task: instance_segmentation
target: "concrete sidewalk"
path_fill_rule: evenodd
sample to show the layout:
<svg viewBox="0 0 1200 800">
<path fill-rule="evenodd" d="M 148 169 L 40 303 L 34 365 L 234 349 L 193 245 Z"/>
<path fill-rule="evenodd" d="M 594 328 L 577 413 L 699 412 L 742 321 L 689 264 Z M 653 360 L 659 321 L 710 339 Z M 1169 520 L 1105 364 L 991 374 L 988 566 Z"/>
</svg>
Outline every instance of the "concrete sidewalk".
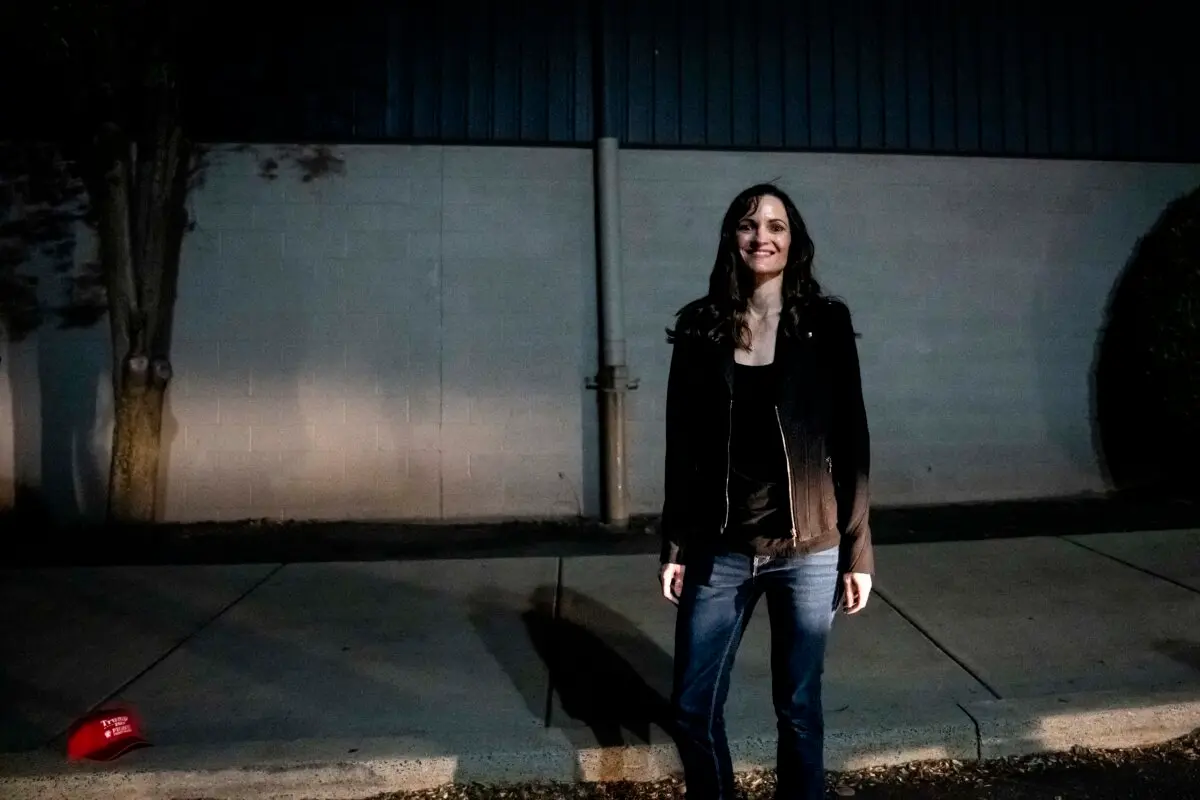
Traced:
<svg viewBox="0 0 1200 800">
<path fill-rule="evenodd" d="M 9 622 L 0 633 L 4 657 L 0 711 L 0 797 L 358 797 L 455 781 L 653 779 L 677 770 L 674 747 L 661 728 L 669 688 L 674 608 L 656 596 L 654 556 L 626 556 L 224 566 L 72 568 L 6 571 L 0 595 Z M 1200 531 L 1163 531 L 880 546 L 876 597 L 865 613 L 836 622 L 825 681 L 829 768 L 842 769 L 943 757 L 966 759 L 1084 746 L 1123 746 L 1165 740 L 1200 727 Z M 739 653 L 726 718 L 738 768 L 770 768 L 775 757 L 766 608 L 761 606 Z M 67 764 L 61 735 L 74 718 L 111 697 L 135 703 L 156 746 L 128 754 L 112 764 Z"/>
</svg>

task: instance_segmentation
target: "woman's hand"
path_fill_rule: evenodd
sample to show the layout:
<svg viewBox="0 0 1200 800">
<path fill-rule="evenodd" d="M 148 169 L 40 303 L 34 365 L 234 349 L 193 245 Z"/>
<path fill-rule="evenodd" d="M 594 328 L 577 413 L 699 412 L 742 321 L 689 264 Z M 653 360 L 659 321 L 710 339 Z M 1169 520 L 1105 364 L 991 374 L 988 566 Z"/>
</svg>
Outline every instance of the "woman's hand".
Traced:
<svg viewBox="0 0 1200 800">
<path fill-rule="evenodd" d="M 862 610 L 867 604 L 872 587 L 872 576 L 868 573 L 846 573 L 842 575 L 843 587 L 843 608 L 847 614 L 855 614 Z"/>
<path fill-rule="evenodd" d="M 683 586 L 684 566 L 680 564 L 666 563 L 661 566 L 659 576 L 663 596 L 672 603 L 678 605 Z"/>
</svg>

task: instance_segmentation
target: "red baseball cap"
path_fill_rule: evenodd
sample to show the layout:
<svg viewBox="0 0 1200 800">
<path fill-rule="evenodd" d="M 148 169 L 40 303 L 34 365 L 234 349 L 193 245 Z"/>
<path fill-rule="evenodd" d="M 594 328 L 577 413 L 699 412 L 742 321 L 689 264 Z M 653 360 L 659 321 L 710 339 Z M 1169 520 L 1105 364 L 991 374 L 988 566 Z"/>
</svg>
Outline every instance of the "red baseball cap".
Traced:
<svg viewBox="0 0 1200 800">
<path fill-rule="evenodd" d="M 102 761 L 112 760 L 133 749 L 151 745 L 144 736 L 141 721 L 133 709 L 125 705 L 116 705 L 93 711 L 76 721 L 69 732 L 67 742 L 67 755 L 70 760 L 88 759 Z"/>
</svg>

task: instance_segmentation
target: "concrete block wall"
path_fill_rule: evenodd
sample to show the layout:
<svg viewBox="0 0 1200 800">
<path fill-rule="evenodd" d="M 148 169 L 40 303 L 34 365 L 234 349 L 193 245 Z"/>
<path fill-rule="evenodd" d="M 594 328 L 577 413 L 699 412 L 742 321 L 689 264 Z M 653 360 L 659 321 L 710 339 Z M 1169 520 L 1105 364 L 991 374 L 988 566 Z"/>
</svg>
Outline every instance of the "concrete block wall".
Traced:
<svg viewBox="0 0 1200 800">
<path fill-rule="evenodd" d="M 338 147 L 343 171 L 305 182 L 284 162 L 276 181 L 263 180 L 257 164 L 272 148 L 218 153 L 195 200 L 196 231 L 189 236 L 181 279 L 176 360 L 180 371 L 170 404 L 178 429 L 167 455 L 166 516 L 177 519 L 265 517 L 423 519 L 579 514 L 584 493 L 582 451 L 586 335 L 593 248 L 591 227 L 590 155 L 584 150 L 494 150 L 463 148 Z"/>
<path fill-rule="evenodd" d="M 197 224 L 185 241 L 176 324 L 175 368 L 164 434 L 162 510 L 169 520 L 247 518 L 452 519 L 596 514 L 599 486 L 595 395 L 584 387 L 597 365 L 591 152 L 579 149 L 359 146 L 334 148 L 342 170 L 307 181 L 285 156 L 274 181 L 260 175 L 262 159 L 279 155 L 274 147 L 219 149 L 191 201 Z M 854 155 L 622 151 L 621 160 L 622 239 L 630 371 L 642 384 L 630 397 L 629 451 L 631 508 L 652 514 L 661 504 L 662 407 L 669 350 L 663 338 L 673 310 L 704 291 L 725 204 L 745 184 L 775 178 L 798 200 L 816 242 L 818 277 L 854 311 L 874 440 L 875 496 L 879 503 L 935 502 L 1065 494 L 1104 488 L 1090 432 L 1088 377 L 1106 296 L 1136 241 L 1169 200 L 1200 182 L 1197 167 Z M 62 506 L 84 511 L 85 477 L 107 468 L 107 365 L 89 356 L 87 375 L 79 375 L 72 353 L 103 353 L 104 329 L 70 334 L 92 342 L 85 350 L 49 328 L 35 336 L 36 369 L 0 362 L 0 480 L 11 451 L 14 476 L 73 497 Z M 25 421 L 40 406 L 40 430 L 54 432 L 65 415 L 89 446 L 36 447 L 8 397 L 22 395 Z M 15 386 L 37 379 L 43 401 Z"/>
<path fill-rule="evenodd" d="M 705 291 L 722 214 L 733 195 L 749 184 L 774 179 L 794 197 L 816 242 L 816 274 L 826 290 L 847 300 L 855 319 L 873 446 L 873 494 L 878 503 L 907 504 L 1050 496 L 1102 490 L 1106 487 L 1092 437 L 1089 380 L 1107 296 L 1133 249 L 1169 201 L 1200 183 L 1200 169 L 1195 166 L 859 155 L 624 152 L 622 166 L 627 312 L 634 335 L 631 359 L 645 383 L 633 399 L 632 506 L 648 512 L 660 503 L 664 383 L 670 354 L 660 333 L 670 312 Z"/>
</svg>

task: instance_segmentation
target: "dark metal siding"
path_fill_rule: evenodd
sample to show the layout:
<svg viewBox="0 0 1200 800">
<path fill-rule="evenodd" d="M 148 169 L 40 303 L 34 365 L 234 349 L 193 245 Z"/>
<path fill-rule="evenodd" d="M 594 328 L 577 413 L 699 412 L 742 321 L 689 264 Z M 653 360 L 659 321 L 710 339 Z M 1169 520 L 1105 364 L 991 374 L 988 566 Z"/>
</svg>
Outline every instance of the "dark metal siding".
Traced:
<svg viewBox="0 0 1200 800">
<path fill-rule="evenodd" d="M 343 11 L 287 21 L 269 38 L 245 33 L 205 78 L 196 119 L 207 138 L 468 143 L 589 144 L 602 129 L 632 146 L 904 152 L 1200 161 L 1200 60 L 1181 12 L 1152 0 L 1116 11 L 1048 0 L 600 0 L 594 3 L 547 0 L 462 0 L 457 3 L 347 4 Z M 593 102 L 599 84 L 605 87 L 602 106 Z"/>
</svg>

